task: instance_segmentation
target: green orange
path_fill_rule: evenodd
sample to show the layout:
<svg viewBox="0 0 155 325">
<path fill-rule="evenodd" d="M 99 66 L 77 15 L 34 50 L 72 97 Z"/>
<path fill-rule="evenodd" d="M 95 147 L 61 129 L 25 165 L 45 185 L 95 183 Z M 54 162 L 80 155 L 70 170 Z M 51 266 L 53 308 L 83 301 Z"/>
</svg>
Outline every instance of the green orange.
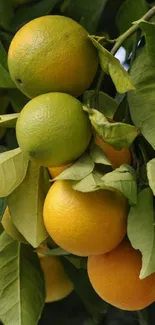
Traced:
<svg viewBox="0 0 155 325">
<path fill-rule="evenodd" d="M 33 99 L 26 104 L 19 116 L 16 127 L 17 141 L 22 150 L 26 152 L 41 165 L 49 167 L 58 167 L 69 163 L 80 157 L 86 149 L 90 140 L 92 131 L 90 122 L 87 113 L 83 110 L 81 102 L 70 95 L 62 93 L 49 93 L 47 94 L 41 95 Z"/>
</svg>

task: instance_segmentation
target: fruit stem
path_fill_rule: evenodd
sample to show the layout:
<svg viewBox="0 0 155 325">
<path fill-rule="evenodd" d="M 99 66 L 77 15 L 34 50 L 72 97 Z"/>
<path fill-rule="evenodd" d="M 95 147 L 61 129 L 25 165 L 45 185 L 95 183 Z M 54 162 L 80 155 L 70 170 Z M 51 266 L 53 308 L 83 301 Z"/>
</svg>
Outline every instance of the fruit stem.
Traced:
<svg viewBox="0 0 155 325">
<path fill-rule="evenodd" d="M 127 39 L 135 33 L 139 28 L 139 26 L 140 22 L 145 20 L 146 21 L 150 20 L 155 14 L 155 6 L 153 6 L 145 15 L 141 17 L 138 21 L 134 22 L 134 25 L 132 26 L 125 32 L 116 39 L 116 42 L 112 49 L 110 53 L 113 55 L 115 55 L 118 50 L 124 42 Z M 95 94 L 96 92 L 96 97 L 98 97 L 98 95 L 105 72 L 104 74 L 103 70 L 102 70 L 99 76 L 99 78 L 97 84 Z"/>
<path fill-rule="evenodd" d="M 135 24 L 132 26 L 125 32 L 116 39 L 116 42 L 111 51 L 111 54 L 115 55 L 115 54 L 124 42 L 127 39 L 135 33 L 139 28 L 139 26 L 140 22 L 145 20 L 146 21 L 150 20 L 155 14 L 155 6 L 154 6 L 142 17 L 137 21 L 133 23 Z"/>
</svg>

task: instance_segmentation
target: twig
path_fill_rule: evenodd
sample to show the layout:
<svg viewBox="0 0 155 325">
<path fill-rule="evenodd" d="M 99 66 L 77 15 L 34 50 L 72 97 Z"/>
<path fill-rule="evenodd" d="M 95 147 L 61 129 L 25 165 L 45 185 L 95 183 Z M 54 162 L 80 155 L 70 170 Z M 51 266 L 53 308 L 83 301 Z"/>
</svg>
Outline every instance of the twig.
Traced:
<svg viewBox="0 0 155 325">
<path fill-rule="evenodd" d="M 112 53 L 114 56 L 117 51 L 121 46 L 124 42 L 124 41 L 134 34 L 139 28 L 139 24 L 140 22 L 145 20 L 146 21 L 150 20 L 155 14 L 155 6 L 153 6 L 145 15 L 136 22 L 135 22 L 133 26 L 131 26 L 128 30 L 118 37 L 114 46 L 111 51 L 111 55 Z"/>
<path fill-rule="evenodd" d="M 135 60 L 136 56 L 137 46 L 141 35 L 141 31 L 142 30 L 138 29 L 135 35 L 135 39 L 133 45 L 131 58 L 130 65 L 130 69 L 132 65 L 134 60 Z"/>
<path fill-rule="evenodd" d="M 145 20 L 146 21 L 150 20 L 155 14 L 155 6 L 153 6 L 145 15 L 136 22 L 135 22 L 133 26 L 132 26 L 125 32 L 116 39 L 116 42 L 112 49 L 110 53 L 113 55 L 115 55 L 118 50 L 124 42 L 127 39 L 131 36 L 138 30 L 139 30 L 139 24 L 140 22 Z M 105 72 L 101 71 L 100 76 L 99 76 L 95 92 L 97 98 L 101 85 L 102 81 L 104 77 L 104 73 Z M 136 50 L 137 43 L 135 45 L 134 54 L 135 56 Z"/>
</svg>

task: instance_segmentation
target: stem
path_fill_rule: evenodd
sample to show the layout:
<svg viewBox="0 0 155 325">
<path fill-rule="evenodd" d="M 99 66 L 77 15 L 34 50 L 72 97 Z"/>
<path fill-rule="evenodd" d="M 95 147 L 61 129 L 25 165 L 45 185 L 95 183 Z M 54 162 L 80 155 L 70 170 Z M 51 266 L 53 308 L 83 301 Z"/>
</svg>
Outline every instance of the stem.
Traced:
<svg viewBox="0 0 155 325">
<path fill-rule="evenodd" d="M 137 47 L 141 34 L 141 30 L 139 30 L 141 29 L 137 30 L 135 37 L 135 39 L 133 45 L 131 58 L 130 65 L 130 69 L 132 67 L 133 61 L 134 61 L 136 57 L 136 53 Z"/>
<path fill-rule="evenodd" d="M 119 48 L 120 48 L 124 41 L 134 34 L 139 28 L 139 24 L 140 22 L 145 20 L 146 21 L 150 20 L 155 14 L 155 6 L 153 6 L 147 13 L 132 26 L 125 32 L 120 36 L 118 38 L 115 45 L 114 46 L 111 51 L 111 54 L 114 55 L 115 55 L 115 54 Z"/>
<path fill-rule="evenodd" d="M 124 42 L 127 39 L 135 33 L 139 28 L 139 24 L 140 22 L 145 20 L 146 21 L 150 20 L 155 14 L 155 6 L 154 6 L 142 17 L 132 26 L 125 32 L 116 39 L 116 42 L 112 49 L 110 53 L 113 55 L 115 55 L 118 50 Z M 97 84 L 95 92 L 97 98 L 100 89 L 103 78 L 105 73 L 102 71 L 101 71 Z M 139 35 L 137 32 L 137 38 L 136 36 L 135 44 L 133 48 L 132 62 L 133 62 L 136 52 L 137 43 L 137 39 Z"/>
</svg>

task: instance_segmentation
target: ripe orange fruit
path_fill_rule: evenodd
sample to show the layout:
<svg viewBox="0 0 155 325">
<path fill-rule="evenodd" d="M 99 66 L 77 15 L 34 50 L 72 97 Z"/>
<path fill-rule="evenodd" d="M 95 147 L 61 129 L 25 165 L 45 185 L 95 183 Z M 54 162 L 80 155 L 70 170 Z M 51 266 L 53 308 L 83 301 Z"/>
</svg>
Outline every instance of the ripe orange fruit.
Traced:
<svg viewBox="0 0 155 325">
<path fill-rule="evenodd" d="M 87 114 L 83 109 L 80 101 L 70 95 L 62 93 L 47 93 L 49 94 L 44 94 L 37 97 L 28 102 L 22 110 L 17 121 L 16 128 L 17 141 L 22 150 L 26 152 L 42 166 L 53 167 L 61 166 L 69 163 L 80 157 L 89 145 L 92 132 L 91 125 Z"/>
<path fill-rule="evenodd" d="M 141 253 L 137 250 L 133 249 L 130 243 L 125 239 L 120 245 L 110 252 L 106 254 L 98 256 L 92 256 L 88 258 L 88 273 L 90 281 L 94 289 L 102 299 L 114 306 L 121 309 L 126 310 L 139 310 L 145 308 L 155 300 L 155 273 L 149 276 L 142 280 L 139 277 L 140 272 L 142 264 L 142 258 Z"/>
<path fill-rule="evenodd" d="M 72 292 L 73 288 L 73 284 L 66 273 L 65 272 L 62 264 L 59 258 L 55 256 L 48 256 L 38 253 L 38 255 L 40 259 L 41 266 L 43 270 L 45 279 L 46 291 L 46 298 L 45 302 L 52 302 L 57 301 L 64 298 Z"/>
<path fill-rule="evenodd" d="M 114 192 L 106 190 L 102 190 L 86 193 L 76 191 L 72 189 L 73 181 L 59 180 L 52 185 L 46 197 L 43 210 L 44 222 L 47 231 L 55 242 L 64 249 L 76 255 L 85 256 L 104 253 L 112 249 L 117 246 L 126 234 L 127 204 L 125 197 L 118 192 Z"/>
<path fill-rule="evenodd" d="M 88 38 L 88 32 L 80 25 L 68 17 L 53 15 L 36 18 L 29 22 L 18 31 L 12 41 L 9 49 L 8 58 L 8 65 L 11 76 L 19 89 L 30 98 L 36 97 L 38 95 L 50 92 L 61 92 L 68 93 L 76 97 L 82 94 L 91 84 L 97 71 L 98 61 L 97 51 L 90 40 Z"/>
<path fill-rule="evenodd" d="M 5 210 L 2 220 L 2 222 L 1 220 L 4 229 L 9 236 L 15 240 L 16 240 L 23 243 L 27 243 L 26 239 L 25 239 L 15 226 L 12 221 L 8 207 Z"/>
<path fill-rule="evenodd" d="M 54 167 L 48 168 L 50 174 L 52 178 L 53 179 L 63 172 L 66 168 L 67 168 L 72 164 L 67 164 L 67 165 L 56 167 Z"/>
<path fill-rule="evenodd" d="M 102 149 L 111 163 L 114 169 L 119 167 L 123 164 L 131 164 L 131 154 L 129 148 L 122 148 L 121 150 L 117 150 L 115 149 L 107 143 L 102 140 L 99 136 L 96 136 L 95 139 L 96 144 Z"/>
</svg>

